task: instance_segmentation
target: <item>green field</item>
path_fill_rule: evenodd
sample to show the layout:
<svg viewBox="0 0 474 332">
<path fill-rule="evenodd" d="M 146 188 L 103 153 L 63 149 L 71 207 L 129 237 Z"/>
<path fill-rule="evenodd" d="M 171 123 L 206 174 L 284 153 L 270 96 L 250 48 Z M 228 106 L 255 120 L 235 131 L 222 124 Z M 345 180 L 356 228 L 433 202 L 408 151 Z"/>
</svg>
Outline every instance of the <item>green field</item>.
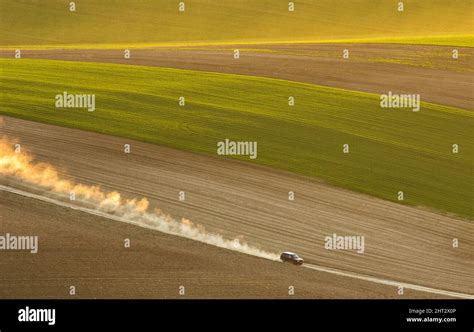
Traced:
<svg viewBox="0 0 474 332">
<path fill-rule="evenodd" d="M 25 60 L 1 59 L 1 87 L 0 114 L 130 138 L 216 156 L 216 142 L 226 139 L 258 142 L 258 159 L 239 158 L 247 161 L 324 179 L 330 183 L 394 201 L 399 190 L 405 191 L 405 204 L 425 206 L 471 218 L 474 189 L 472 170 L 474 157 L 472 133 L 474 113 L 467 111 L 423 102 L 421 111 L 380 109 L 378 95 L 369 94 L 272 79 L 234 75 L 136 66 L 38 60 Z M 57 109 L 54 105 L 54 96 L 64 91 L 72 94 L 92 93 L 96 95 L 96 112 L 88 112 L 84 109 Z M 453 154 L 450 147 L 455 143 L 460 145 L 460 154 Z M 177 100 L 181 96 L 186 96 L 186 107 L 180 107 Z M 350 144 L 350 154 L 342 154 L 342 144 Z M 295 96 L 296 104 L 292 107 L 288 106 L 288 96 Z"/>
<path fill-rule="evenodd" d="M 0 0 L 0 48 L 27 46 L 74 45 L 79 48 L 97 44 L 114 46 L 139 45 L 253 42 L 304 41 L 319 41 L 374 38 L 380 42 L 422 43 L 448 45 L 472 46 L 473 26 L 472 22 L 473 0 L 404 0 L 405 8 L 402 13 L 397 10 L 398 1 L 388 0 L 295 0 L 295 12 L 288 11 L 288 1 L 278 0 L 185 0 L 186 12 L 178 12 L 178 1 L 160 0 L 110 0 L 106 1 L 88 0 L 76 0 L 76 12 L 69 12 L 69 1 L 59 0 Z M 463 35 L 471 35 L 468 40 Z"/>
</svg>

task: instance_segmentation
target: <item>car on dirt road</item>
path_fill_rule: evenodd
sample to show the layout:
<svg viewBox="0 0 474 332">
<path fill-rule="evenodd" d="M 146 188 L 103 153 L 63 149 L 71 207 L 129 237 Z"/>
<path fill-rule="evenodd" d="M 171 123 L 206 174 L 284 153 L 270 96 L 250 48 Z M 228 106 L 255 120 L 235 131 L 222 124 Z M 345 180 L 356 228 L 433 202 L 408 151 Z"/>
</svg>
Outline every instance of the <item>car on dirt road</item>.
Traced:
<svg viewBox="0 0 474 332">
<path fill-rule="evenodd" d="M 282 254 L 281 252 L 280 258 L 282 261 L 283 262 L 287 262 L 291 263 L 295 265 L 302 265 L 304 262 L 304 260 L 296 254 L 291 252 L 283 252 Z"/>
</svg>

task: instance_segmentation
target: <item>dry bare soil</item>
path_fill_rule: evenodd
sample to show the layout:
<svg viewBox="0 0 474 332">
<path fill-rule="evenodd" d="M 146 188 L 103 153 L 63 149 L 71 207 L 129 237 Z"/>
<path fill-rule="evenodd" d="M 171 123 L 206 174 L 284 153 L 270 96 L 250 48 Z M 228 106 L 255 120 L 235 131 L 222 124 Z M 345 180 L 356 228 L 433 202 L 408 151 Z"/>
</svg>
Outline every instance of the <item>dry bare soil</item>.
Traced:
<svg viewBox="0 0 474 332">
<path fill-rule="evenodd" d="M 178 218 L 184 217 L 204 226 L 209 230 L 232 238 L 239 236 L 250 244 L 276 252 L 291 250 L 300 254 L 310 263 L 371 276 L 447 290 L 474 294 L 472 282 L 474 243 L 474 227 L 471 221 L 440 215 L 425 210 L 404 206 L 340 189 L 306 178 L 243 163 L 194 154 L 134 141 L 5 117 L 3 134 L 20 139 L 24 149 L 31 151 L 38 159 L 57 166 L 64 177 L 71 177 L 80 183 L 102 185 L 105 189 L 116 190 L 128 197 L 147 197 L 152 205 Z M 58 219 L 38 215 L 34 203 L 27 200 L 22 204 L 2 203 L 2 225 L 7 220 L 22 220 L 31 226 L 36 220 L 47 220 L 52 230 L 63 222 L 68 225 L 63 231 L 69 236 L 58 242 L 67 245 L 76 235 L 67 227 L 76 227 L 80 222 L 71 222 L 60 214 L 73 212 L 57 212 Z M 358 254 L 353 251 L 333 251 L 324 249 L 324 238 L 334 233 L 341 235 L 365 235 L 365 254 Z M 81 263 L 86 264 L 109 245 L 105 242 L 99 245 L 103 249 L 65 250 L 57 243 L 59 255 L 73 255 L 66 263 L 58 262 L 57 271 L 73 269 L 71 274 L 65 273 L 74 279 Z M 152 241 L 143 240 L 144 247 L 158 245 L 160 236 L 144 230 L 135 230 Z M 149 275 L 147 259 L 135 258 L 130 261 L 142 267 L 137 274 Z M 130 231 L 129 226 L 119 226 L 110 221 L 102 221 L 100 234 L 108 232 L 108 228 L 123 227 Z M 172 264 L 183 265 L 183 275 L 187 275 L 185 260 L 173 259 L 172 254 L 166 257 Z M 113 246 L 119 247 L 124 236 L 114 236 Z M 132 154 L 123 154 L 124 143 L 131 144 Z M 194 258 L 195 250 L 187 250 L 183 247 L 182 253 Z M 180 190 L 187 192 L 183 203 L 177 199 Z M 296 192 L 296 201 L 288 201 L 289 190 Z M 452 248 L 453 237 L 459 239 L 460 248 Z M 14 180 L 2 179 L 3 184 L 17 186 Z M 90 266 L 84 269 L 93 276 L 94 267 Z M 260 264 L 261 259 L 247 258 L 256 264 Z M 311 280 L 316 283 L 321 281 L 320 276 Z M 326 292 L 311 295 L 330 296 Z M 189 246 L 203 247 L 203 245 L 189 243 Z M 211 271 L 220 264 L 214 263 L 212 268 L 206 269 Z M 351 291 L 346 296 L 359 296 Z M 78 214 L 70 220 L 80 220 Z M 2 196 L 2 202 L 11 197 Z M 231 257 L 235 253 L 222 253 Z M 88 220 L 93 217 L 81 216 Z M 98 259 L 97 266 L 103 261 Z"/>
</svg>

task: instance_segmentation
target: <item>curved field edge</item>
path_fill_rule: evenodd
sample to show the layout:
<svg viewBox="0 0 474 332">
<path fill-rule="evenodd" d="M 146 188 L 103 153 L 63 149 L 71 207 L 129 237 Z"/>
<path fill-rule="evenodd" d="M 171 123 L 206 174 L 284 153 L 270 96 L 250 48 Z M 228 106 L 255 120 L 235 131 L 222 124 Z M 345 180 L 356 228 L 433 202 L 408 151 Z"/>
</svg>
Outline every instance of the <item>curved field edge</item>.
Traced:
<svg viewBox="0 0 474 332">
<path fill-rule="evenodd" d="M 371 44 L 394 44 L 417 45 L 445 46 L 462 47 L 474 47 L 474 35 L 442 35 L 438 36 L 418 36 L 396 37 L 374 38 L 346 39 L 297 40 L 279 40 L 245 41 L 199 42 L 177 43 L 179 42 L 159 43 L 96 43 L 74 44 L 55 44 L 37 45 L 33 44 L 21 45 L 10 45 L 0 46 L 0 50 L 37 50 L 60 49 L 136 49 L 161 47 L 165 48 L 172 47 L 227 46 L 233 46 L 237 45 L 248 46 L 256 45 L 301 44 L 334 44 L 338 43 Z"/>
<path fill-rule="evenodd" d="M 404 192 L 404 200 L 400 203 L 427 207 L 472 218 L 473 183 L 472 174 L 473 150 L 472 129 L 474 112 L 423 102 L 419 112 L 403 109 L 380 109 L 378 95 L 273 79 L 226 74 L 162 68 L 47 60 L 25 60 L 1 59 L 1 114 L 41 122 L 118 136 L 216 156 L 217 142 L 227 139 L 235 141 L 256 141 L 258 145 L 257 160 L 242 156 L 237 159 L 323 179 L 332 184 L 397 202 L 399 190 Z M 72 94 L 96 94 L 96 110 L 90 113 L 85 109 L 55 108 L 55 96 L 64 92 Z M 295 97 L 295 106 L 288 106 L 288 96 Z M 459 154 L 452 153 L 452 144 L 459 144 Z M 179 96 L 185 96 L 185 107 L 178 105 Z M 349 153 L 343 153 L 343 144 L 349 144 Z"/>
</svg>

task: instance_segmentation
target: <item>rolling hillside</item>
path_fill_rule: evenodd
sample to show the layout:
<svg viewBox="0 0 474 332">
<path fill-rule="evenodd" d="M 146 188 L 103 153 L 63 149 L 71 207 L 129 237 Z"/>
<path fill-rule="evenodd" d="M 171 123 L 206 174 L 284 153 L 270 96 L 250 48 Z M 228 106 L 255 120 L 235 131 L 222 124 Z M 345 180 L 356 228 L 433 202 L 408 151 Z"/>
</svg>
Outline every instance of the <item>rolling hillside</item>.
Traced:
<svg viewBox="0 0 474 332">
<path fill-rule="evenodd" d="M 398 191 L 402 190 L 405 194 L 404 204 L 422 205 L 472 218 L 472 178 L 473 144 L 466 132 L 472 125 L 474 114 L 469 111 L 423 102 L 420 111 L 380 109 L 378 95 L 273 79 L 205 72 L 121 65 L 38 60 L 17 60 L 2 59 L 2 93 L 0 114 L 135 139 L 201 153 L 216 155 L 216 142 L 226 139 L 258 142 L 258 158 L 253 162 L 324 179 L 333 184 L 396 201 Z M 55 95 L 64 91 L 71 93 L 90 93 L 96 95 L 96 110 L 90 113 L 85 109 L 58 109 L 54 107 Z M 461 153 L 453 155 L 451 146 L 455 143 L 461 147 Z M 179 96 L 185 96 L 186 104 L 183 108 L 178 105 Z M 289 95 L 295 96 L 295 107 L 288 106 Z M 350 154 L 343 154 L 343 144 L 350 144 Z M 238 158 L 249 161 L 248 156 Z"/>
<path fill-rule="evenodd" d="M 402 42 L 419 43 L 452 44 L 472 44 L 472 37 L 455 37 L 459 35 L 473 34 L 472 17 L 473 2 L 468 0 L 404 0 L 404 12 L 397 11 L 397 1 L 387 0 L 378 1 L 366 0 L 349 1 L 339 0 L 305 0 L 295 1 L 295 11 L 288 11 L 288 1 L 278 0 L 226 0 L 222 1 L 200 0 L 185 0 L 185 12 L 178 11 L 178 1 L 156 0 L 143 0 L 131 2 L 127 0 L 102 1 L 90 0 L 75 1 L 76 7 L 75 12 L 69 11 L 69 0 L 46 0 L 40 1 L 18 0 L 12 1 L 0 0 L 0 9 L 2 16 L 0 23 L 0 47 L 24 45 L 72 45 L 90 47 L 94 44 L 106 44 L 112 47 L 116 44 L 168 44 L 244 42 L 310 41 L 375 38 L 387 42 Z"/>
</svg>

